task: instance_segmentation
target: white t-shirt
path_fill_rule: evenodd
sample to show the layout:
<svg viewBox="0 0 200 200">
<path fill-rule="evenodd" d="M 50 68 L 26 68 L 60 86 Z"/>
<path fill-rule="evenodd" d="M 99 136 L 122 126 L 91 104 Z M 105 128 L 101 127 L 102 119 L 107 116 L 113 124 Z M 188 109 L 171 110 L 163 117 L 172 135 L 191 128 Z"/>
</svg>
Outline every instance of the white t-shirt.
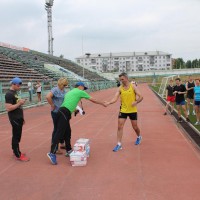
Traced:
<svg viewBox="0 0 200 200">
<path fill-rule="evenodd" d="M 33 88 L 33 86 L 32 82 L 28 82 L 28 89 L 30 92 Z"/>
<path fill-rule="evenodd" d="M 36 92 L 41 92 L 41 84 L 37 84 L 36 87 L 36 89 L 37 87 Z"/>
</svg>

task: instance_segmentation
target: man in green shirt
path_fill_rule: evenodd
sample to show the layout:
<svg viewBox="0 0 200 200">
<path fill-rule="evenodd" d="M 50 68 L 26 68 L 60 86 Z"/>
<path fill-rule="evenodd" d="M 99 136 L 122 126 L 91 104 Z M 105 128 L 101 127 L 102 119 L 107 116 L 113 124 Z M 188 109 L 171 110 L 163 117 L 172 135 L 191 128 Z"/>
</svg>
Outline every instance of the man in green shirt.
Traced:
<svg viewBox="0 0 200 200">
<path fill-rule="evenodd" d="M 75 87 L 75 88 L 70 91 L 65 95 L 64 100 L 61 106 L 58 111 L 56 124 L 57 128 L 55 135 L 52 139 L 51 149 L 49 153 L 47 153 L 47 155 L 53 165 L 57 165 L 56 155 L 55 155 L 59 141 L 59 137 L 60 139 L 62 135 L 64 137 L 66 148 L 66 155 L 68 155 L 72 152 L 71 143 L 71 129 L 70 124 L 71 114 L 75 111 L 78 104 L 81 99 L 84 98 L 89 100 L 94 103 L 99 104 L 105 107 L 107 107 L 106 102 L 102 102 L 97 100 L 84 91 L 85 90 L 87 89 L 83 82 L 78 82 Z"/>
</svg>

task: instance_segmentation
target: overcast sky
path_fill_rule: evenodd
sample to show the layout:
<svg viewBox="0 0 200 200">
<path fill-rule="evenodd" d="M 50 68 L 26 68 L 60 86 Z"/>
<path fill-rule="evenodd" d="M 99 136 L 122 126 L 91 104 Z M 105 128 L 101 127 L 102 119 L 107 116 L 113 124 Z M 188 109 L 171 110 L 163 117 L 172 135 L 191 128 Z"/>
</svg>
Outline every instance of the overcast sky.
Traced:
<svg viewBox="0 0 200 200">
<path fill-rule="evenodd" d="M 172 54 L 174 58 L 181 57 L 185 60 L 190 59 L 200 58 L 200 17 L 199 13 L 200 7 L 200 0 L 54 0 L 53 10 L 53 26 L 54 48 L 54 55 L 59 56 L 63 54 L 65 58 L 72 59 L 86 53 L 97 53 L 145 51 L 153 51 L 157 50 L 167 52 Z M 47 18 L 47 14 L 44 6 L 46 0 L 0 0 L 0 42 L 4 42 L 22 47 L 25 47 L 42 52 L 47 53 L 48 49 Z"/>
</svg>

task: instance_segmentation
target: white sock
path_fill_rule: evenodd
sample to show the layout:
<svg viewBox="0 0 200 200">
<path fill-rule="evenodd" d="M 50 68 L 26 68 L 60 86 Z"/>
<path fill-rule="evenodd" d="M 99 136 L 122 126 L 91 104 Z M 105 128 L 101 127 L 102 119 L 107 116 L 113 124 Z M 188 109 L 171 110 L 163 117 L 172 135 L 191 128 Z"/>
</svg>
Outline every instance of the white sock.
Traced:
<svg viewBox="0 0 200 200">
<path fill-rule="evenodd" d="M 116 143 L 120 146 L 121 146 L 121 142 Z"/>
</svg>

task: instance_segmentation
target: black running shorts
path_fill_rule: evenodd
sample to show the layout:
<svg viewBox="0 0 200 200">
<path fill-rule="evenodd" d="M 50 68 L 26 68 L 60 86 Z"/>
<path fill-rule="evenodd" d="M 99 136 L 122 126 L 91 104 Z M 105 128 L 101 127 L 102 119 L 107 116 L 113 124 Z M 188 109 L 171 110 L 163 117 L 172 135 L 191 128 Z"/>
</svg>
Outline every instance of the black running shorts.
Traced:
<svg viewBox="0 0 200 200">
<path fill-rule="evenodd" d="M 128 116 L 130 119 L 131 120 L 137 120 L 137 112 L 133 113 L 125 113 L 119 112 L 118 118 L 122 118 L 127 119 Z"/>
</svg>

